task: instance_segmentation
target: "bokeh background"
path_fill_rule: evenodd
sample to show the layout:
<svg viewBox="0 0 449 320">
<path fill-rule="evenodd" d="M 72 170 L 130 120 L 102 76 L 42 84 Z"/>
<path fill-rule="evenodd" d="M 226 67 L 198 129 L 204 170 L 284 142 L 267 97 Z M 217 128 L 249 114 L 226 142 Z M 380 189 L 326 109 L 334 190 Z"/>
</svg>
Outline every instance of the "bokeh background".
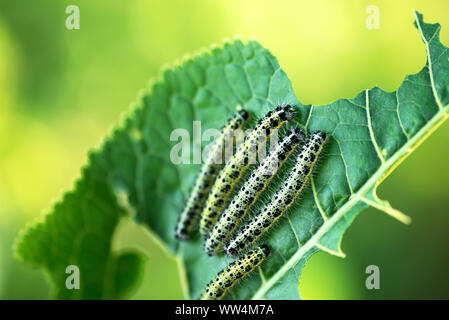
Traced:
<svg viewBox="0 0 449 320">
<path fill-rule="evenodd" d="M 445 0 L 345 0 L 286 1 L 227 0 L 111 1 L 0 0 L 0 299 L 47 299 L 50 288 L 43 273 L 14 260 L 11 247 L 19 229 L 40 215 L 63 190 L 70 189 L 86 159 L 87 153 L 119 118 L 150 78 L 157 76 L 161 68 L 186 54 L 239 34 L 243 39 L 254 36 L 275 55 L 291 80 L 298 99 L 305 104 L 327 104 L 339 98 L 351 98 L 364 89 L 377 85 L 386 90 L 395 90 L 406 74 L 415 73 L 425 65 L 425 49 L 413 24 L 413 8 L 423 13 L 427 22 L 442 23 L 441 41 L 449 47 L 449 2 Z M 366 210 L 358 217 L 344 237 L 343 246 L 347 258 L 341 259 L 322 252 L 313 256 L 303 271 L 300 292 L 304 299 L 364 299 L 449 298 L 449 170 L 448 161 L 449 123 L 446 123 L 390 176 L 379 190 L 381 196 L 412 217 L 413 224 L 406 226 L 373 209 Z M 148 260 L 142 281 L 130 299 L 172 299 L 183 298 L 175 263 L 151 240 L 146 231 L 124 220 L 114 241 L 116 247 L 137 248 L 147 254 Z M 81 13 L 81 29 L 68 31 L 65 27 L 65 8 L 72 3 L 78 5 Z M 379 265 L 381 275 L 381 290 L 365 289 L 365 267 L 371 264 Z M 380 10 L 380 30 L 367 30 L 365 22 L 367 5 L 377 5 Z"/>
</svg>

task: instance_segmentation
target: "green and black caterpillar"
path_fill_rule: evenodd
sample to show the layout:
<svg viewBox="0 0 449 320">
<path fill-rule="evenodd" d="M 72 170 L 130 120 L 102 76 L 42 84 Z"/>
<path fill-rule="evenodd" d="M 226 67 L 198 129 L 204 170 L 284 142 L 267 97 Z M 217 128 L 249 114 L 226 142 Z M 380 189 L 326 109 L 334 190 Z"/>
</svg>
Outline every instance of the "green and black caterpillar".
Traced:
<svg viewBox="0 0 449 320">
<path fill-rule="evenodd" d="M 281 187 L 259 213 L 246 224 L 239 231 L 229 242 L 225 247 L 225 251 L 228 256 L 233 257 L 238 255 L 261 237 L 266 231 L 270 229 L 273 225 L 288 209 L 300 195 L 306 186 L 309 180 L 318 157 L 327 139 L 327 135 L 323 132 L 317 132 L 312 134 L 302 148 L 300 153 L 298 154 L 296 162 L 289 175 Z"/>
<path fill-rule="evenodd" d="M 245 110 L 240 110 L 231 117 L 224 126 L 219 135 L 214 141 L 207 158 L 199 173 L 192 191 L 189 197 L 186 205 L 179 217 L 175 230 L 175 237 L 179 240 L 187 240 L 204 206 L 205 201 L 210 190 L 219 172 L 223 165 L 223 152 L 227 139 L 232 139 L 236 130 L 242 128 L 243 126 L 249 118 L 249 113 Z"/>
<path fill-rule="evenodd" d="M 200 230 L 203 238 L 207 238 L 213 226 L 227 205 L 228 200 L 236 185 L 241 179 L 244 173 L 250 164 L 255 162 L 255 158 L 260 148 L 265 145 L 267 140 L 273 132 L 284 124 L 295 117 L 295 110 L 289 105 L 284 106 L 279 106 L 274 110 L 270 111 L 260 120 L 256 126 L 244 140 L 237 150 L 235 154 L 220 172 L 208 196 L 205 207 L 201 215 Z"/>
<path fill-rule="evenodd" d="M 218 273 L 207 285 L 200 298 L 202 300 L 218 300 L 223 298 L 226 293 L 226 291 L 236 284 L 239 280 L 245 277 L 264 261 L 265 258 L 269 256 L 270 252 L 270 248 L 264 244 L 248 252 L 235 261 L 231 263 Z"/>
<path fill-rule="evenodd" d="M 303 131 L 299 128 L 295 128 L 288 131 L 274 150 L 269 153 L 252 173 L 241 189 L 238 192 L 231 202 L 229 206 L 220 217 L 206 241 L 204 246 L 205 250 L 209 255 L 216 254 L 223 244 L 236 229 L 249 210 L 266 188 L 272 179 L 290 155 L 300 143 L 303 143 L 305 138 Z"/>
<path fill-rule="evenodd" d="M 268 112 L 256 125 L 224 167 L 221 165 L 223 157 L 223 147 L 227 139 L 249 119 L 249 113 L 242 109 L 231 117 L 222 130 L 200 172 L 185 208 L 181 214 L 175 232 L 176 237 L 181 240 L 186 240 L 189 236 L 200 213 L 201 213 L 200 232 L 205 239 L 204 248 L 209 255 L 216 254 L 223 248 L 228 257 L 239 257 L 218 273 L 216 277 L 209 282 L 201 296 L 201 299 L 222 299 L 228 289 L 259 266 L 270 253 L 268 246 L 261 245 L 245 253 L 246 249 L 261 238 L 264 233 L 286 212 L 301 194 L 308 182 L 328 136 L 323 132 L 313 133 L 302 147 L 296 158 L 296 162 L 282 185 L 261 211 L 238 230 L 241 223 L 253 205 L 264 191 L 290 155 L 304 140 L 304 133 L 300 128 L 294 128 L 286 132 L 279 144 L 262 160 L 227 206 L 231 196 L 250 164 L 255 164 L 255 158 L 274 131 L 295 117 L 295 110 L 289 105 L 285 105 Z"/>
</svg>

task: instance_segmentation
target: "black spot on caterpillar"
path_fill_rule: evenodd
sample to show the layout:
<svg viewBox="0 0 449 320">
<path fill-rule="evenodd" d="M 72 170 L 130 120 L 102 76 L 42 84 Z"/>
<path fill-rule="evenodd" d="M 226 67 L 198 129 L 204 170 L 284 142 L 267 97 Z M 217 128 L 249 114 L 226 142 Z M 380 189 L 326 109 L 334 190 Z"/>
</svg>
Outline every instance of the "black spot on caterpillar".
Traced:
<svg viewBox="0 0 449 320">
<path fill-rule="evenodd" d="M 242 127 L 249 118 L 249 113 L 245 110 L 240 110 L 231 117 L 224 126 L 220 134 L 215 140 L 208 156 L 199 173 L 194 186 L 184 209 L 180 215 L 175 230 L 175 237 L 179 240 L 187 240 L 204 206 L 205 201 L 214 181 L 218 174 L 221 167 L 223 152 L 226 140 L 233 136 L 234 131 Z"/>
<path fill-rule="evenodd" d="M 249 251 L 235 261 L 231 263 L 217 274 L 215 278 L 210 281 L 203 292 L 200 298 L 202 300 L 218 300 L 223 298 L 229 288 L 235 285 L 237 281 L 245 277 L 264 261 L 264 260 L 270 253 L 270 248 L 263 244 L 253 250 Z"/>
<path fill-rule="evenodd" d="M 262 161 L 258 166 L 251 174 L 249 178 L 233 199 L 228 207 L 217 221 L 205 243 L 204 248 L 209 255 L 216 254 L 223 244 L 236 229 L 251 207 L 256 201 L 268 185 L 274 176 L 286 161 L 288 157 L 300 143 L 303 143 L 305 138 L 302 129 L 295 128 L 288 131 L 274 150 L 266 157 Z"/>
<path fill-rule="evenodd" d="M 296 162 L 285 181 L 272 198 L 257 215 L 241 228 L 225 247 L 225 251 L 228 256 L 232 257 L 237 255 L 261 237 L 288 209 L 300 195 L 307 184 L 318 157 L 327 138 L 325 133 L 321 132 L 317 132 L 312 134 L 302 148 L 297 158 Z"/>
<path fill-rule="evenodd" d="M 271 134 L 288 120 L 292 119 L 295 115 L 295 110 L 289 105 L 284 106 L 279 106 L 274 110 L 270 111 L 262 118 L 261 118 L 256 126 L 245 139 L 239 147 L 234 155 L 220 172 L 210 192 L 204 209 L 201 216 L 200 231 L 203 237 L 207 237 L 216 221 L 223 211 L 226 206 L 229 197 L 251 162 L 250 157 L 255 157 L 259 149 L 264 145 Z M 255 151 L 251 153 L 250 149 Z"/>
</svg>

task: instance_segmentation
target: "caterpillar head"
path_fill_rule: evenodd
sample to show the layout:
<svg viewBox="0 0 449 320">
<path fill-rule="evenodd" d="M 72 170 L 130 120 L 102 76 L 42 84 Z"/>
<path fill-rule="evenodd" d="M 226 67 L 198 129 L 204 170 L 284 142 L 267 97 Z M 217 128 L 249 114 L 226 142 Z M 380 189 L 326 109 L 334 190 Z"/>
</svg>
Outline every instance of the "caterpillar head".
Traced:
<svg viewBox="0 0 449 320">
<path fill-rule="evenodd" d="M 313 135 L 317 137 L 318 139 L 322 140 L 322 142 L 326 141 L 327 137 L 327 134 L 326 133 L 321 131 L 318 131 L 313 134 Z"/>
<path fill-rule="evenodd" d="M 207 238 L 203 245 L 204 250 L 208 256 L 213 256 L 214 254 L 214 252 L 213 247 L 214 249 L 216 245 L 215 240 L 211 240 L 210 238 Z"/>
<path fill-rule="evenodd" d="M 276 109 L 276 111 L 280 111 L 279 112 L 281 119 L 286 121 L 290 120 L 294 118 L 296 113 L 295 109 L 290 105 L 285 105 L 283 106 L 278 106 Z"/>
<path fill-rule="evenodd" d="M 175 238 L 179 241 L 185 241 L 189 240 L 189 234 L 188 229 L 184 226 L 178 226 L 178 224 L 174 231 Z M 179 225 L 179 222 L 178 223 Z"/>
<path fill-rule="evenodd" d="M 242 109 L 238 111 L 239 116 L 241 116 L 245 121 L 249 119 L 250 115 L 249 112 L 243 109 Z"/>
<path fill-rule="evenodd" d="M 260 245 L 259 247 L 262 251 L 265 256 L 269 256 L 271 252 L 271 249 L 265 244 Z"/>
<path fill-rule="evenodd" d="M 304 143 L 306 139 L 305 135 L 302 129 L 298 127 L 296 127 L 291 129 L 285 134 L 288 135 L 292 135 L 292 141 L 295 143 Z"/>
</svg>

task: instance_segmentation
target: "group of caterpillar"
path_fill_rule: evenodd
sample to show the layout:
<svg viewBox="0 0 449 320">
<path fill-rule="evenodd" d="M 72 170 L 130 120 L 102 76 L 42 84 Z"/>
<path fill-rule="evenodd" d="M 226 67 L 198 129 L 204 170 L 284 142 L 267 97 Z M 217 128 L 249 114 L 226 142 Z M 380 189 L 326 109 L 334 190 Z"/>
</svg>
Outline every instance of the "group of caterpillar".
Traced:
<svg viewBox="0 0 449 320">
<path fill-rule="evenodd" d="M 294 108 L 287 105 L 271 111 L 259 121 L 256 127 L 245 139 L 234 155 L 221 171 L 219 166 L 206 162 L 203 166 L 187 204 L 179 219 L 175 232 L 176 237 L 181 240 L 187 239 L 200 212 L 201 216 L 200 230 L 205 240 L 205 250 L 209 255 L 216 254 L 223 245 L 227 256 L 236 257 L 257 240 L 283 215 L 299 196 L 307 184 L 316 162 L 326 140 L 326 134 L 322 132 L 313 133 L 300 150 L 295 164 L 284 183 L 269 203 L 225 244 L 226 240 L 233 234 L 249 210 L 291 153 L 305 139 L 302 130 L 296 128 L 287 132 L 280 143 L 259 165 L 253 172 L 227 208 L 228 200 L 235 187 L 249 166 L 250 160 L 266 142 L 273 129 L 277 129 L 295 116 Z M 207 286 L 200 299 L 221 299 L 229 288 L 256 268 L 269 255 L 270 249 L 264 244 L 253 250 L 249 251 L 223 269 Z M 247 111 L 241 110 L 224 127 L 219 140 L 223 142 L 229 133 L 242 126 L 249 117 Z M 214 156 L 221 152 L 222 146 L 219 142 L 213 149 Z"/>
<path fill-rule="evenodd" d="M 278 145 L 259 165 L 252 173 L 249 178 L 233 199 L 229 206 L 214 226 L 211 233 L 205 242 L 205 251 L 210 255 L 217 253 L 222 245 L 235 230 L 241 221 L 245 217 L 249 210 L 266 188 L 276 173 L 284 163 L 288 157 L 299 144 L 303 142 L 304 136 L 302 130 L 295 128 L 286 133 L 282 140 Z"/>
<path fill-rule="evenodd" d="M 216 221 L 226 207 L 228 200 L 236 185 L 240 180 L 261 147 L 264 146 L 270 135 L 287 121 L 293 119 L 295 115 L 294 109 L 288 105 L 287 106 L 279 107 L 269 112 L 260 120 L 256 126 L 244 140 L 237 150 L 235 154 L 220 172 L 211 190 L 207 199 L 206 204 L 201 216 L 200 231 L 203 237 L 207 237 Z"/>
<path fill-rule="evenodd" d="M 232 257 L 237 255 L 261 237 L 288 209 L 300 195 L 308 182 L 319 155 L 327 138 L 325 132 L 317 132 L 312 134 L 303 147 L 297 158 L 296 162 L 289 175 L 281 187 L 278 189 L 273 198 L 258 214 L 242 227 L 242 228 L 236 235 L 225 247 L 225 251 L 228 256 Z"/>
</svg>

